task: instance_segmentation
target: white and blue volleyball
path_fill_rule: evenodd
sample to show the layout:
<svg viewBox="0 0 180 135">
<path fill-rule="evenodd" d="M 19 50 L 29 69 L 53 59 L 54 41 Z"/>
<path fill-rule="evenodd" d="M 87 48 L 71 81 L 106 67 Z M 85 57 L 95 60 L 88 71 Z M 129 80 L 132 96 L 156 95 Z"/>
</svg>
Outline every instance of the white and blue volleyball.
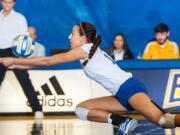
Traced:
<svg viewBox="0 0 180 135">
<path fill-rule="evenodd" d="M 22 57 L 25 58 L 29 56 L 33 53 L 34 49 L 35 43 L 31 37 L 27 35 L 18 35 L 18 36 L 14 38 L 12 45 L 12 50 L 14 54 L 18 57 Z"/>
</svg>

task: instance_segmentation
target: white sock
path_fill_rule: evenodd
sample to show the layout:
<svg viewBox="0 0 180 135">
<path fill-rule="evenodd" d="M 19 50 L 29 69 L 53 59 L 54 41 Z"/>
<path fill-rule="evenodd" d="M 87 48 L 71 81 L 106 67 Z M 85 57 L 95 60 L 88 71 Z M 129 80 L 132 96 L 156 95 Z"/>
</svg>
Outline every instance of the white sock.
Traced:
<svg viewBox="0 0 180 135">
<path fill-rule="evenodd" d="M 111 112 L 108 117 L 108 123 L 112 124 L 112 119 L 109 117 L 113 114 Z"/>
</svg>

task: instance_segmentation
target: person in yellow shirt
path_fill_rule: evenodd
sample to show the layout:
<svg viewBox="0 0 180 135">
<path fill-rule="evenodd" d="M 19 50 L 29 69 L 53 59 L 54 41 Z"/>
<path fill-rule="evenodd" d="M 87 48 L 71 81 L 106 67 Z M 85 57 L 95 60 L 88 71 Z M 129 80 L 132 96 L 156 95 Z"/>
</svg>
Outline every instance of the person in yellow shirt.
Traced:
<svg viewBox="0 0 180 135">
<path fill-rule="evenodd" d="M 169 34 L 169 29 L 167 25 L 162 23 L 159 23 L 155 28 L 155 36 L 156 40 L 154 41 L 149 42 L 146 47 L 143 54 L 143 59 L 151 59 L 155 60 L 160 59 L 179 59 L 179 49 L 177 43 L 176 43 L 172 41 L 168 40 Z"/>
</svg>

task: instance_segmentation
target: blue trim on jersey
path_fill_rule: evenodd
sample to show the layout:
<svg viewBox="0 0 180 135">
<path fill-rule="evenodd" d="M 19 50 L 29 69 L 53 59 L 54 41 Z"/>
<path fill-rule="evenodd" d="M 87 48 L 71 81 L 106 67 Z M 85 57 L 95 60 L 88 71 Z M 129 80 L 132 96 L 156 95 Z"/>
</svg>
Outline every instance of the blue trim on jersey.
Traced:
<svg viewBox="0 0 180 135">
<path fill-rule="evenodd" d="M 132 78 L 129 79 L 121 85 L 119 90 L 118 91 L 115 96 L 118 101 L 128 110 L 130 111 L 134 110 L 130 104 L 129 105 L 128 101 L 134 94 L 142 92 L 147 94 L 147 89 L 143 83 L 136 79 L 132 77 Z"/>
<path fill-rule="evenodd" d="M 104 53 L 104 56 L 110 60 L 113 64 L 117 64 L 116 63 L 108 54 Z"/>
</svg>

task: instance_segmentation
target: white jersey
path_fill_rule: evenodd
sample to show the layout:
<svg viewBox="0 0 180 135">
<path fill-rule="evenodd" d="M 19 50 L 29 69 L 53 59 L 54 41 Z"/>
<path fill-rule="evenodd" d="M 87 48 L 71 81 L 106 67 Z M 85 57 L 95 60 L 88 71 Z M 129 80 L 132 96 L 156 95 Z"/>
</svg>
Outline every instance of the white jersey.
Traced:
<svg viewBox="0 0 180 135">
<path fill-rule="evenodd" d="M 123 71 L 112 59 L 111 57 L 99 48 L 98 48 L 91 59 L 90 58 L 87 64 L 83 69 L 86 75 L 90 78 L 94 80 L 100 84 L 106 89 L 114 95 L 116 94 L 122 84 L 127 80 L 132 77 L 132 74 L 128 72 Z M 82 46 L 81 47 L 83 50 L 89 54 L 91 48 L 93 44 L 91 43 L 87 44 L 85 44 Z M 88 59 L 82 59 L 80 60 L 81 64 Z"/>
</svg>

